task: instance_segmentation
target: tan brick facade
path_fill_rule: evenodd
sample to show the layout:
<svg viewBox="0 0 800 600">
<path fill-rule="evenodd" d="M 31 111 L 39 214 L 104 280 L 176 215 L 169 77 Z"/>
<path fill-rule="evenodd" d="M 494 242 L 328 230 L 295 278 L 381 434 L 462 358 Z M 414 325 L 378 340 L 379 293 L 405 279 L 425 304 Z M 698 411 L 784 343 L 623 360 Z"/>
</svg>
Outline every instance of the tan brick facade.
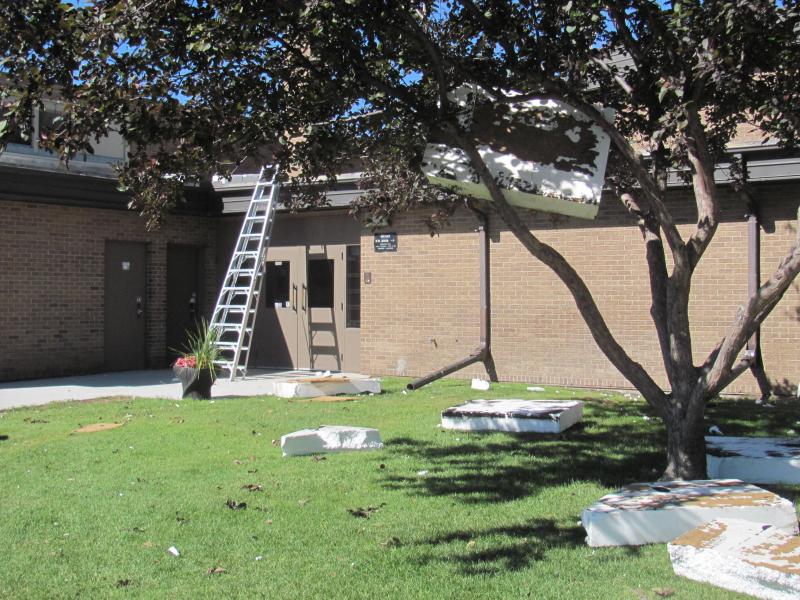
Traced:
<svg viewBox="0 0 800 600">
<path fill-rule="evenodd" d="M 202 306 L 208 311 L 214 301 L 215 219 L 204 217 L 171 215 L 160 231 L 146 232 L 143 218 L 130 211 L 25 202 L 3 201 L 0 205 L 0 279 L 2 286 L 0 297 L 0 330 L 3 334 L 0 349 L 0 381 L 54 375 L 102 371 L 104 359 L 104 256 L 106 240 L 147 242 L 146 353 L 149 366 L 163 367 L 165 362 L 166 330 L 166 259 L 168 242 L 205 246 L 204 263 L 206 288 Z"/>
<path fill-rule="evenodd" d="M 160 231 L 146 232 L 141 217 L 128 211 L 11 200 L 0 201 L 0 331 L 0 380 L 103 371 L 104 245 L 106 240 L 147 242 L 147 357 L 149 366 L 162 367 L 165 360 L 167 243 L 183 243 L 204 246 L 205 292 L 202 305 L 207 313 L 215 301 L 215 289 L 228 258 L 215 256 L 222 218 L 172 215 Z M 398 252 L 374 253 L 371 231 L 362 232 L 361 371 L 378 375 L 421 375 L 471 354 L 479 342 L 479 246 L 476 217 L 461 209 L 442 235 L 431 237 L 422 222 L 423 212 L 398 217 L 390 230 L 398 233 Z M 562 282 L 527 253 L 509 231 L 492 218 L 490 225 L 493 353 L 500 379 L 584 386 L 629 387 L 595 345 Z M 586 280 L 618 341 L 662 383 L 664 378 L 649 310 L 649 294 L 641 235 L 616 200 L 607 197 L 595 222 L 531 213 L 525 215 L 533 231 L 565 255 Z M 700 361 L 724 332 L 747 292 L 747 239 L 746 208 L 738 196 L 727 194 L 718 235 L 700 266 L 693 287 L 691 313 L 696 360 Z M 800 292 L 795 284 L 767 321 L 761 336 L 768 377 L 784 391 L 794 392 L 800 377 L 800 327 Z M 762 277 L 767 278 L 793 241 L 800 186 L 788 183 L 757 186 L 756 194 L 762 202 Z M 685 233 L 692 227 L 693 205 L 687 194 L 676 191 L 670 201 Z M 754 377 L 746 373 L 728 391 L 756 393 Z M 477 364 L 455 376 L 484 375 L 483 367 Z M 310 226 L 329 226 L 322 214 Z M 368 272 L 372 283 L 363 283 Z"/>
<path fill-rule="evenodd" d="M 479 340 L 478 240 L 475 217 L 465 210 L 459 212 L 451 228 L 432 239 L 422 223 L 423 212 L 399 217 L 389 229 L 398 233 L 398 253 L 374 253 L 370 231 L 362 236 L 362 270 L 371 274 L 372 284 L 362 284 L 362 370 L 375 374 L 421 375 L 463 357 L 475 349 Z M 585 386 L 630 387 L 595 345 L 566 288 L 551 271 L 530 256 L 508 230 L 493 219 L 490 225 L 490 256 L 492 291 L 492 345 L 499 379 Z M 649 292 L 642 240 L 637 228 L 615 199 L 607 197 L 595 222 L 530 213 L 525 218 L 537 235 L 565 255 L 585 279 L 617 340 L 660 381 L 664 380 L 654 328 L 649 315 Z M 726 330 L 747 293 L 747 242 L 746 207 L 738 196 L 725 192 L 722 224 L 694 279 L 691 310 L 695 356 L 699 362 Z M 800 376 L 799 327 L 800 295 L 794 285 L 762 328 L 764 362 L 770 380 L 788 390 L 796 387 Z M 769 184 L 756 188 L 756 196 L 763 201 L 762 278 L 768 277 L 792 242 L 800 190 L 796 185 Z M 692 226 L 694 205 L 686 193 L 677 192 L 669 200 L 685 234 Z M 755 393 L 758 386 L 748 372 L 727 391 Z M 482 365 L 476 365 L 457 374 L 461 377 L 485 374 Z"/>
</svg>

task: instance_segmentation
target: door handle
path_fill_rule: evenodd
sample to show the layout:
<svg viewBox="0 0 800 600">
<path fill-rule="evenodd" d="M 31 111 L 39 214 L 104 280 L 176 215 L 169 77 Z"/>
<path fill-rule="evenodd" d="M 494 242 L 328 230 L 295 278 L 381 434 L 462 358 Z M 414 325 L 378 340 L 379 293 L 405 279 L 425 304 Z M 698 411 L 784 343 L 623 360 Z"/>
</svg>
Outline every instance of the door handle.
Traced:
<svg viewBox="0 0 800 600">
<path fill-rule="evenodd" d="M 136 299 L 136 313 L 137 317 L 141 317 L 142 316 L 144 312 L 143 305 L 143 301 L 141 296 L 137 296 Z"/>
<path fill-rule="evenodd" d="M 302 284 L 301 309 L 305 312 L 306 310 L 306 302 L 307 288 L 306 284 Z"/>
<path fill-rule="evenodd" d="M 296 284 L 292 284 L 292 309 L 297 312 L 297 295 L 298 289 Z"/>
</svg>

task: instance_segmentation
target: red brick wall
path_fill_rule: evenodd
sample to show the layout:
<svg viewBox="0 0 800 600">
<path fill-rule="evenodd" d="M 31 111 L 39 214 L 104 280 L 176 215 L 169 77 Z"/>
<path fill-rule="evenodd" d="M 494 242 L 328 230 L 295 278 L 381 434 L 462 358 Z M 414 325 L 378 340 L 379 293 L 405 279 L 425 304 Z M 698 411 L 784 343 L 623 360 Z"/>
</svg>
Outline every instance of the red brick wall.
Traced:
<svg viewBox="0 0 800 600">
<path fill-rule="evenodd" d="M 400 216 L 388 230 L 398 232 L 398 253 L 374 253 L 370 231 L 362 236 L 362 269 L 371 273 L 373 284 L 362 284 L 362 370 L 376 374 L 420 375 L 467 355 L 477 346 L 479 337 L 478 244 L 475 218 L 465 210 L 459 212 L 452 228 L 431 239 L 422 223 L 423 212 Z M 529 255 L 509 231 L 492 218 L 490 230 L 493 353 L 500 379 L 586 386 L 630 387 L 596 347 L 566 288 L 552 272 Z M 561 252 L 583 276 L 615 336 L 630 355 L 643 364 L 660 383 L 665 381 L 654 329 L 649 315 L 650 299 L 642 239 L 637 228 L 614 198 L 606 198 L 596 221 L 583 221 L 528 212 L 525 219 L 538 236 Z M 695 277 L 690 306 L 696 362 L 701 362 L 729 325 L 747 293 L 747 241 L 746 208 L 737 195 L 725 193 L 721 226 Z M 763 326 L 764 359 L 770 379 L 791 389 L 797 385 L 800 368 L 798 352 L 800 296 L 795 285 Z M 769 276 L 795 235 L 794 212 L 800 199 L 799 186 L 773 184 L 759 187 L 755 193 L 765 202 L 762 241 L 763 279 Z M 669 198 L 684 234 L 691 230 L 694 217 L 693 200 L 678 191 Z M 755 393 L 758 387 L 749 372 L 730 387 L 728 391 Z M 485 373 L 478 364 L 457 374 L 462 378 Z"/>
<path fill-rule="evenodd" d="M 209 312 L 214 302 L 215 219 L 201 217 L 172 215 L 158 232 L 146 232 L 143 218 L 130 211 L 86 208 L 36 203 L 4 201 L 0 204 L 0 330 L 2 337 L 0 348 L 0 380 L 102 371 L 104 359 L 104 246 L 106 240 L 138 241 L 147 243 L 147 280 L 146 327 L 147 361 L 150 366 L 163 367 L 165 362 L 166 328 L 166 280 L 167 243 L 185 243 L 205 246 L 204 258 L 207 282 L 203 307 Z"/>
</svg>

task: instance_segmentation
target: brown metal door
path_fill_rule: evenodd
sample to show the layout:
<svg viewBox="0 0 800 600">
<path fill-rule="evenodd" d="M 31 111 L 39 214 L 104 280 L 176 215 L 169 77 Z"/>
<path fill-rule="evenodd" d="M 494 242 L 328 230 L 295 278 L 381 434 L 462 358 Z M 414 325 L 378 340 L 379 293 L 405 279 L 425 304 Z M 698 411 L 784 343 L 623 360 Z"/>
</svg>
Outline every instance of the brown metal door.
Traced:
<svg viewBox="0 0 800 600">
<path fill-rule="evenodd" d="M 250 366 L 289 368 L 298 368 L 298 327 L 301 297 L 301 286 L 304 279 L 304 253 L 301 247 L 273 247 L 268 250 L 264 281 L 258 304 L 259 310 L 256 321 L 256 334 L 253 341 L 253 350 L 250 361 Z"/>
<path fill-rule="evenodd" d="M 187 343 L 187 332 L 196 331 L 198 321 L 203 315 L 204 308 L 201 304 L 202 290 L 202 248 L 198 246 L 177 244 L 167 244 L 167 295 L 166 356 L 171 363 L 183 350 Z"/>
<path fill-rule="evenodd" d="M 345 291 L 344 246 L 338 245 L 310 245 L 307 250 L 306 283 L 301 291 L 303 300 L 300 313 L 302 334 L 306 341 L 305 348 L 307 363 L 302 366 L 317 370 L 342 370 L 344 353 L 344 313 Z"/>
<path fill-rule="evenodd" d="M 145 311 L 146 287 L 146 244 L 137 242 L 107 241 L 105 249 L 105 295 L 104 312 L 105 368 L 111 371 L 141 369 L 145 368 L 145 334 L 146 330 Z"/>
</svg>

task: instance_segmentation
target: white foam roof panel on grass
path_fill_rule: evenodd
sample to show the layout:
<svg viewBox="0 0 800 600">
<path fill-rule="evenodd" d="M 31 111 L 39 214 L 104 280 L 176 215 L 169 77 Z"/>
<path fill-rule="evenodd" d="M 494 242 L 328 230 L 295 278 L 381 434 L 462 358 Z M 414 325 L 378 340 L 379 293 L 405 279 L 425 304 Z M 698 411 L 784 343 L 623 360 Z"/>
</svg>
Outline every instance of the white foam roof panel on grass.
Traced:
<svg viewBox="0 0 800 600">
<path fill-rule="evenodd" d="M 480 399 L 466 402 L 460 405 L 448 408 L 442 412 L 441 420 L 442 428 L 463 431 L 495 431 L 519 433 L 561 433 L 582 419 L 583 402 L 575 401 L 505 399 L 487 400 Z"/>
<path fill-rule="evenodd" d="M 678 575 L 733 591 L 768 600 L 794 600 L 800 597 L 800 538 L 765 524 L 737 519 L 717 519 L 681 535 L 667 546 L 674 572 Z"/>
<path fill-rule="evenodd" d="M 332 396 L 342 394 L 347 395 L 369 393 L 377 394 L 381 392 L 381 379 L 366 377 L 357 377 L 338 375 L 334 374 L 329 376 L 309 377 L 276 381 L 274 387 L 274 395 L 284 398 L 309 398 L 323 396 Z"/>
<path fill-rule="evenodd" d="M 382 449 L 383 445 L 379 431 L 373 428 L 346 426 L 323 426 L 313 429 L 305 429 L 282 436 L 281 441 L 282 452 L 284 457 L 337 452 Z"/>
<path fill-rule="evenodd" d="M 773 438 L 710 436 L 706 438 L 707 469 L 710 477 L 719 478 L 735 478 L 754 483 L 773 484 L 800 484 L 800 438 Z"/>
<path fill-rule="evenodd" d="M 798 530 L 797 516 L 792 502 L 759 487 L 736 480 L 718 480 L 673 481 L 631 484 L 603 497 L 596 503 L 582 512 L 582 523 L 587 533 L 587 543 L 591 546 L 604 546 L 637 545 L 668 542 L 702 524 L 718 518 L 737 518 L 771 525 L 790 534 L 796 534 Z"/>
<path fill-rule="evenodd" d="M 584 218 L 595 218 L 599 207 L 610 145 L 609 136 L 585 114 L 562 102 L 546 98 L 530 98 L 515 102 L 508 99 L 520 94 L 508 91 L 501 102 L 478 85 L 466 84 L 451 91 L 447 98 L 456 105 L 458 123 L 478 140 L 477 149 L 510 205 Z M 423 172 L 429 181 L 468 195 L 491 200 L 488 189 L 480 179 L 463 150 L 448 145 L 446 138 L 439 139 L 434 135 L 427 144 L 422 165 Z M 615 111 L 600 109 L 605 119 L 611 121 Z"/>
</svg>

